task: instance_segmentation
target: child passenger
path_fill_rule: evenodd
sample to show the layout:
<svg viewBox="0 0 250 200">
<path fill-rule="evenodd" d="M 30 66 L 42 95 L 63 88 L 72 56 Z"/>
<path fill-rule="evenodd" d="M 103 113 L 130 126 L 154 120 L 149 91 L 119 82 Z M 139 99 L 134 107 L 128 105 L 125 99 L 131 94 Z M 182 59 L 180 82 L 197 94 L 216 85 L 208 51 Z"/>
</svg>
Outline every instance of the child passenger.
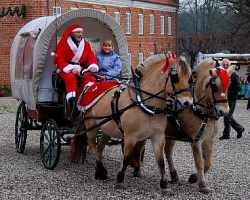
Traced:
<svg viewBox="0 0 250 200">
<path fill-rule="evenodd" d="M 119 55 L 114 52 L 114 48 L 111 40 L 104 40 L 101 45 L 101 50 L 97 55 L 97 60 L 99 67 L 99 74 L 107 79 L 115 79 L 119 78 L 120 72 L 121 74 L 122 64 Z"/>
</svg>

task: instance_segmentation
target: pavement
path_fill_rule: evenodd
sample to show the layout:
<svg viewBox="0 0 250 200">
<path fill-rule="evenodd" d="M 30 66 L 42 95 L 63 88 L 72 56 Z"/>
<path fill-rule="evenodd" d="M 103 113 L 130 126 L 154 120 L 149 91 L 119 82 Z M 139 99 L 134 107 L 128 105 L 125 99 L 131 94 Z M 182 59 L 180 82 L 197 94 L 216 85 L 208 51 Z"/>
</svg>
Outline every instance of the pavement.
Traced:
<svg viewBox="0 0 250 200">
<path fill-rule="evenodd" d="M 190 144 L 178 142 L 174 155 L 174 161 L 179 174 L 180 183 L 176 184 L 169 184 L 167 192 L 163 194 L 159 187 L 159 172 L 153 154 L 152 148 L 150 142 L 147 143 L 144 163 L 143 168 L 142 177 L 138 178 L 132 177 L 132 168 L 128 168 L 125 178 L 124 188 L 117 189 L 115 186 L 115 178 L 121 163 L 122 158 L 121 149 L 119 145 L 106 148 L 104 154 L 104 163 L 107 168 L 110 178 L 106 181 L 95 180 L 94 176 L 95 166 L 95 160 L 92 154 L 88 154 L 85 164 L 70 163 L 69 158 L 69 147 L 63 147 L 59 163 L 53 171 L 46 170 L 41 163 L 39 152 L 39 143 L 40 131 L 29 131 L 26 147 L 24 154 L 17 153 L 15 149 L 14 138 L 14 127 L 17 104 L 17 101 L 10 98 L 0 99 L 0 200 L 11 199 L 71 199 L 112 199 L 116 200 L 123 199 L 185 199 L 250 199 L 250 119 L 250 112 L 246 112 L 246 101 L 239 101 L 235 114 L 235 118 L 247 129 L 240 140 L 236 138 L 236 134 L 233 130 L 231 134 L 231 139 L 222 141 L 217 140 L 222 133 L 223 127 L 222 119 L 219 122 L 220 126 L 214 147 L 214 159 L 213 166 L 207 177 L 207 181 L 208 185 L 212 191 L 207 195 L 199 193 L 196 185 L 187 183 L 189 175 L 195 171 Z"/>
</svg>

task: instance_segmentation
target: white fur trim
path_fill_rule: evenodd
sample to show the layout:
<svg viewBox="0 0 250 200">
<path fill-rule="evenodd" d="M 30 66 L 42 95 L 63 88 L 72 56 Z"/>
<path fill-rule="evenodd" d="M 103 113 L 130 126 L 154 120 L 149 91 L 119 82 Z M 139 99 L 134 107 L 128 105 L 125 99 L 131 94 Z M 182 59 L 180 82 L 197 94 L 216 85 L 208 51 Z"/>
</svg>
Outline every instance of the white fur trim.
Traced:
<svg viewBox="0 0 250 200">
<path fill-rule="evenodd" d="M 74 55 L 74 57 L 70 60 L 75 63 L 79 63 L 80 60 L 84 50 L 85 45 L 85 41 L 84 39 L 80 40 L 82 41 L 80 42 L 78 48 L 76 45 L 73 41 L 70 35 L 67 40 L 67 43 L 72 51 L 73 51 Z"/>
<path fill-rule="evenodd" d="M 74 91 L 67 93 L 66 97 L 67 101 L 71 98 L 74 97 L 76 97 L 76 92 Z"/>
<path fill-rule="evenodd" d="M 68 73 L 72 71 L 75 67 L 75 65 L 69 64 L 63 68 L 63 71 L 66 73 Z"/>
<path fill-rule="evenodd" d="M 74 52 L 74 55 L 76 53 L 78 48 L 77 47 L 75 43 L 73 41 L 70 35 L 67 39 L 67 43 L 72 51 Z"/>
<path fill-rule="evenodd" d="M 81 27 L 77 28 L 76 28 L 71 31 L 74 32 L 81 32 L 79 31 L 83 32 L 83 28 L 79 28 Z"/>
<path fill-rule="evenodd" d="M 92 72 L 98 72 L 99 68 L 97 64 L 92 64 L 88 66 L 88 70 Z"/>
<path fill-rule="evenodd" d="M 79 73 L 81 71 L 82 67 L 79 65 L 74 65 L 74 70 L 77 70 Z"/>
<path fill-rule="evenodd" d="M 79 47 L 78 45 L 77 51 L 74 56 L 71 60 L 72 62 L 79 63 L 80 60 L 82 56 L 84 50 L 85 44 L 85 42 L 83 38 L 79 44 Z"/>
</svg>

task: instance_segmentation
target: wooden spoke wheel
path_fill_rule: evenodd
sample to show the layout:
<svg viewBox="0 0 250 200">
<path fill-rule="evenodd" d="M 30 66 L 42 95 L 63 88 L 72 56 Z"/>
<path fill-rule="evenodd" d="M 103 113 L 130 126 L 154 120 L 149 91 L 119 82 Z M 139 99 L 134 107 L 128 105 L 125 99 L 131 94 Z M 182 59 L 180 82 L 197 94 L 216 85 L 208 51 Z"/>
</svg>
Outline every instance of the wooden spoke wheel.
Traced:
<svg viewBox="0 0 250 200">
<path fill-rule="evenodd" d="M 43 164 L 45 168 L 50 169 L 52 170 L 57 164 L 59 160 L 61 150 L 60 135 L 58 131 L 57 123 L 53 120 L 47 120 L 44 124 L 42 130 L 41 129 L 40 146 L 40 153 L 42 161 Z"/>
<path fill-rule="evenodd" d="M 22 153 L 24 152 L 26 143 L 27 135 L 27 112 L 25 104 L 26 103 L 22 101 L 19 105 L 17 110 L 15 126 L 15 140 L 16 148 L 17 152 Z"/>
</svg>

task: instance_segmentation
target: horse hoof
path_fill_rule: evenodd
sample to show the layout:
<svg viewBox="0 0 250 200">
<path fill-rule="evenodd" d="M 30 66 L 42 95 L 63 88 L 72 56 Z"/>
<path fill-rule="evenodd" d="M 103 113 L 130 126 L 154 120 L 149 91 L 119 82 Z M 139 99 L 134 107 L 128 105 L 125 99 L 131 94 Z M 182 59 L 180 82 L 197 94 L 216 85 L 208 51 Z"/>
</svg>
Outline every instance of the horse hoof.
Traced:
<svg viewBox="0 0 250 200">
<path fill-rule="evenodd" d="M 141 172 L 142 171 L 138 170 L 135 169 L 133 173 L 133 176 L 136 177 L 141 177 Z"/>
<path fill-rule="evenodd" d="M 175 184 L 179 182 L 179 178 L 177 172 L 175 171 L 171 172 L 170 171 L 171 179 L 170 183 L 172 184 Z"/>
<path fill-rule="evenodd" d="M 167 180 L 162 180 L 161 179 L 160 184 L 161 189 L 166 189 L 167 187 Z"/>
<path fill-rule="evenodd" d="M 95 175 L 95 179 L 103 180 L 107 180 L 107 173 L 103 173 L 96 171 Z"/>
<path fill-rule="evenodd" d="M 203 193 L 204 194 L 209 194 L 211 191 L 208 187 L 204 186 L 203 187 L 199 187 L 199 192 Z"/>
<path fill-rule="evenodd" d="M 95 175 L 95 179 L 106 180 L 107 178 L 107 171 L 104 167 L 103 165 L 97 165 Z"/>
<path fill-rule="evenodd" d="M 188 182 L 192 184 L 197 182 L 198 179 L 196 174 L 191 174 L 188 180 Z"/>
<path fill-rule="evenodd" d="M 78 164 L 79 162 L 79 160 L 77 160 L 71 159 L 71 162 L 75 164 Z"/>
<path fill-rule="evenodd" d="M 116 183 L 114 188 L 117 189 L 124 189 L 124 184 L 122 183 L 117 183 L 119 182 Z"/>
<path fill-rule="evenodd" d="M 117 174 L 117 183 L 123 183 L 124 181 L 124 173 L 120 172 Z"/>
</svg>

